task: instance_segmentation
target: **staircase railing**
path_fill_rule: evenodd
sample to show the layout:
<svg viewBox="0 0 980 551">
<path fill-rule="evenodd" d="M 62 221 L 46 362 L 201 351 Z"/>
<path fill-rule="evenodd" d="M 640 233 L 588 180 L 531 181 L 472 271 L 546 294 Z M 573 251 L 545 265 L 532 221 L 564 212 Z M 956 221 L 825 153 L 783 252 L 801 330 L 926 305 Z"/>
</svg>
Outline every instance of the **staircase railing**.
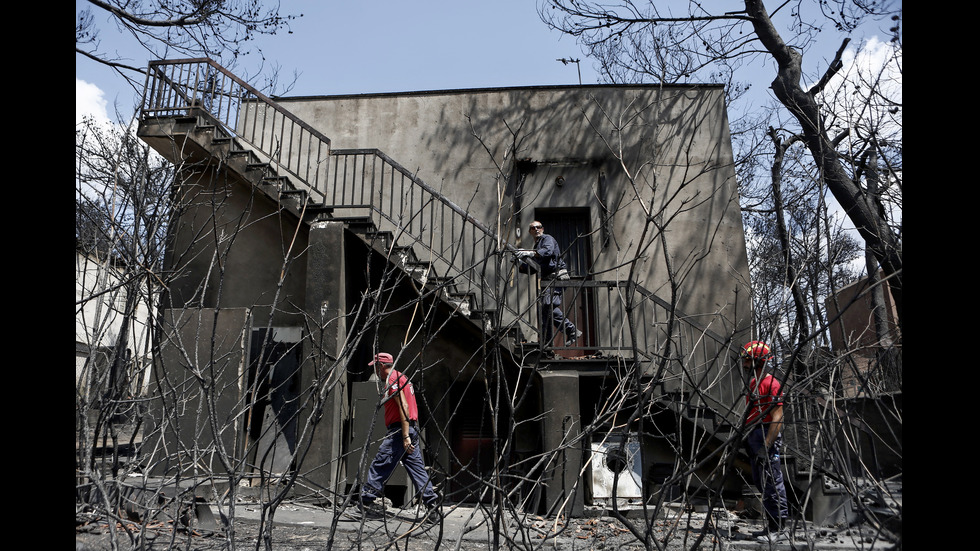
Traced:
<svg viewBox="0 0 980 551">
<path fill-rule="evenodd" d="M 331 151 L 329 139 L 274 101 L 208 58 L 151 61 L 142 106 L 143 118 L 192 114 L 197 109 L 206 111 L 224 130 L 248 146 L 277 170 L 294 177 L 296 185 L 308 191 L 312 200 L 324 206 L 369 208 L 388 222 L 386 229 L 424 245 L 432 255 L 443 277 L 469 287 L 476 292 L 480 308 L 508 306 L 496 296 L 499 290 L 485 281 L 496 281 L 496 268 L 490 261 L 500 252 L 513 251 L 514 247 L 501 239 L 490 229 L 377 149 Z M 510 316 L 530 322 L 530 317 L 510 308 Z"/>
<path fill-rule="evenodd" d="M 328 171 L 331 180 L 324 193 L 326 203 L 336 209 L 351 208 L 369 208 L 380 218 L 379 229 L 394 232 L 401 243 L 420 244 L 424 259 L 432 263 L 436 274 L 444 281 L 467 288 L 477 295 L 479 309 L 503 308 L 512 319 L 522 318 L 522 314 L 501 298 L 499 288 L 490 282 L 498 281 L 499 270 L 505 266 L 502 254 L 516 249 L 477 219 L 382 152 L 376 149 L 332 150 Z"/>
<path fill-rule="evenodd" d="M 324 166 L 330 154 L 330 139 L 278 105 L 272 100 L 207 57 L 194 59 L 162 60 L 150 62 L 142 103 L 141 116 L 145 119 L 151 117 L 166 117 L 193 114 L 195 110 L 203 110 L 228 133 L 250 146 L 263 156 L 278 170 L 292 176 L 322 201 L 327 176 Z"/>
</svg>

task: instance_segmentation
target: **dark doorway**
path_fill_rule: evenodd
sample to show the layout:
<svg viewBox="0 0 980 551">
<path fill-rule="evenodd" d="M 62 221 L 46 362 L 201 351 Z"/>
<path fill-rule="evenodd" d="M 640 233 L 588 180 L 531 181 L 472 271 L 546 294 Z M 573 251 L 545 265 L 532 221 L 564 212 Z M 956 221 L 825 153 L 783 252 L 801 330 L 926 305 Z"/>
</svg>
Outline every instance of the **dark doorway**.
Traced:
<svg viewBox="0 0 980 551">
<path fill-rule="evenodd" d="M 249 399 L 252 404 L 246 418 L 246 451 L 256 468 L 270 473 L 282 473 L 291 471 L 297 436 L 297 420 L 300 392 L 300 350 L 301 330 L 293 328 L 266 329 L 266 328 L 253 329 L 250 342 L 249 381 Z"/>
<path fill-rule="evenodd" d="M 563 252 L 563 258 L 572 277 L 587 279 L 592 262 L 589 208 L 580 208 L 578 209 L 535 209 L 535 219 L 543 224 L 545 233 L 552 235 L 558 242 Z"/>
<path fill-rule="evenodd" d="M 460 405 L 453 414 L 450 429 L 453 457 L 451 467 L 450 495 L 446 498 L 459 502 L 473 502 L 478 500 L 485 481 L 492 479 L 496 462 L 493 428 L 493 419 L 484 382 L 475 379 L 468 384 L 455 384 L 449 389 L 450 403 Z M 507 427 L 507 417 L 501 414 L 497 421 L 499 427 Z M 489 500 L 493 495 L 488 492 L 483 499 Z"/>
<path fill-rule="evenodd" d="M 542 223 L 545 232 L 556 239 L 563 252 L 562 256 L 572 279 L 564 291 L 562 308 L 565 315 L 583 334 L 582 338 L 572 346 L 566 345 L 563 334 L 559 331 L 554 343 L 556 355 L 567 357 L 581 356 L 596 346 L 594 295 L 590 289 L 574 283 L 591 279 L 592 254 L 590 212 L 588 208 L 565 208 L 561 209 L 535 209 L 535 219 Z"/>
</svg>

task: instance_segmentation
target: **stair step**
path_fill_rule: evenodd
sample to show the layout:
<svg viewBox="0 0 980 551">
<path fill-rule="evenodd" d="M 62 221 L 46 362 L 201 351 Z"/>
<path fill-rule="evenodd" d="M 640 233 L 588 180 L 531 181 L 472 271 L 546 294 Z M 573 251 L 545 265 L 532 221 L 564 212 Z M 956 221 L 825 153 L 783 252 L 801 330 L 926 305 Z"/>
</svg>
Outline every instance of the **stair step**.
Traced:
<svg viewBox="0 0 980 551">
<path fill-rule="evenodd" d="M 456 291 L 448 294 L 454 299 L 459 300 L 466 300 L 470 302 L 475 306 L 475 300 L 476 294 L 471 291 Z"/>
<path fill-rule="evenodd" d="M 471 319 L 482 319 L 482 315 L 477 315 L 477 311 L 475 309 L 475 295 L 472 293 L 464 293 L 454 292 L 448 294 L 448 301 L 458 307 L 460 313 Z"/>
<path fill-rule="evenodd" d="M 443 288 L 447 289 L 447 295 L 452 295 L 456 293 L 455 286 L 456 279 L 452 277 L 440 276 L 431 275 L 427 280 L 427 286 L 433 288 Z"/>
<path fill-rule="evenodd" d="M 701 419 L 705 421 L 712 421 L 716 419 L 716 413 L 711 409 L 705 406 L 689 405 L 688 404 L 686 413 L 688 417 Z"/>
<path fill-rule="evenodd" d="M 357 235 L 362 239 L 367 246 L 377 249 L 387 250 L 387 244 L 382 242 L 380 245 L 370 236 L 377 232 L 377 228 L 372 218 L 368 216 L 341 216 L 331 218 L 332 220 L 343 222 L 348 230 Z"/>
<path fill-rule="evenodd" d="M 411 247 L 399 246 L 392 246 L 392 256 L 396 257 L 401 261 L 403 265 L 409 265 L 428 264 L 419 260 L 414 251 Z"/>
<path fill-rule="evenodd" d="M 275 185 L 281 187 L 289 187 L 291 191 L 296 188 L 292 188 L 291 183 L 289 178 L 285 176 L 268 176 L 263 178 L 262 179 L 262 183 L 265 184 Z"/>
<path fill-rule="evenodd" d="M 247 168 L 249 166 L 253 163 L 258 161 L 257 157 L 252 151 L 248 150 L 237 149 L 233 149 L 228 152 L 227 157 L 230 159 L 235 159 L 239 158 L 244 157 Z"/>
<path fill-rule="evenodd" d="M 333 220 L 345 223 L 351 231 L 362 233 L 376 227 L 370 216 L 341 216 L 339 217 L 334 217 Z M 334 205 L 323 205 L 323 207 L 333 209 L 337 207 Z"/>
<path fill-rule="evenodd" d="M 430 288 L 430 274 L 429 276 L 430 266 L 423 264 L 415 263 L 407 264 L 403 263 L 404 270 L 415 279 L 423 283 L 425 287 Z"/>
<path fill-rule="evenodd" d="M 454 300 L 450 298 L 447 302 L 453 307 L 455 311 L 467 318 L 471 319 L 472 311 L 471 305 L 469 301 L 463 300 Z"/>
<path fill-rule="evenodd" d="M 474 316 L 481 318 L 487 317 L 488 318 L 496 318 L 498 310 L 492 306 L 485 306 L 481 309 L 474 310 Z M 513 327 L 508 330 L 514 331 L 519 335 L 522 333 L 518 327 Z"/>
<path fill-rule="evenodd" d="M 394 236 L 390 231 L 386 231 L 370 230 L 370 229 L 364 232 L 366 238 L 372 241 L 379 241 L 385 244 L 386 248 L 394 241 Z M 373 222 L 371 225 L 373 226 Z"/>
<path fill-rule="evenodd" d="M 212 137 L 212 145 L 223 146 L 227 146 L 231 148 L 236 152 L 244 151 L 242 147 L 237 143 L 233 137 L 225 135 L 220 135 Z M 230 155 L 233 152 L 229 152 Z"/>
<path fill-rule="evenodd" d="M 331 217 L 333 212 L 333 208 L 314 203 L 310 203 L 305 207 L 304 216 L 304 220 L 311 222 L 318 222 L 331 221 Z"/>
<path fill-rule="evenodd" d="M 292 189 L 287 189 L 285 190 L 281 190 L 280 193 L 283 196 L 297 196 L 299 197 L 298 201 L 301 203 L 308 201 L 308 194 L 306 190 Z"/>
</svg>

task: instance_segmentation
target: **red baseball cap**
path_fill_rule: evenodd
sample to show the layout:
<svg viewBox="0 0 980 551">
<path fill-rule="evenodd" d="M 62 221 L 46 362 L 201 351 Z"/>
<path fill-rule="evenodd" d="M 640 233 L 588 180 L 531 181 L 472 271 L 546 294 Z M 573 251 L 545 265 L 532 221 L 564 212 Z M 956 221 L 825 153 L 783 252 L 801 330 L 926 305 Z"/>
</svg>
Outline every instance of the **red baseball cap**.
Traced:
<svg viewBox="0 0 980 551">
<path fill-rule="evenodd" d="M 391 354 L 385 353 L 379 353 L 375 355 L 375 356 L 373 361 L 367 365 L 372 366 L 378 362 L 385 364 L 393 364 L 393 358 Z"/>
</svg>

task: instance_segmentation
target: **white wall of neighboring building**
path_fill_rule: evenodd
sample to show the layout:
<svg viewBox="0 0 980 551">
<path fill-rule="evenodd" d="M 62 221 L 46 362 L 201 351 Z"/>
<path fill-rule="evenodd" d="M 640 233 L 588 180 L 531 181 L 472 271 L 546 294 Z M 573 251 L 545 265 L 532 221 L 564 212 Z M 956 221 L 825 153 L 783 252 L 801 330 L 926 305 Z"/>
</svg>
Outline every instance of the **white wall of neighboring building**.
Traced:
<svg viewBox="0 0 980 551">
<path fill-rule="evenodd" d="M 91 355 L 102 354 L 108 359 L 108 352 L 114 348 L 121 333 L 127 294 L 129 287 L 120 284 L 121 272 L 112 261 L 76 250 L 76 390 L 81 393 L 91 387 L 91 382 L 84 382 L 95 374 L 87 369 L 98 362 L 88 362 Z M 137 305 L 136 313 L 131 322 L 127 348 L 131 351 L 133 361 L 130 376 L 130 391 L 135 394 L 143 394 L 149 382 L 150 348 L 148 326 L 151 310 L 144 292 Z"/>
</svg>

